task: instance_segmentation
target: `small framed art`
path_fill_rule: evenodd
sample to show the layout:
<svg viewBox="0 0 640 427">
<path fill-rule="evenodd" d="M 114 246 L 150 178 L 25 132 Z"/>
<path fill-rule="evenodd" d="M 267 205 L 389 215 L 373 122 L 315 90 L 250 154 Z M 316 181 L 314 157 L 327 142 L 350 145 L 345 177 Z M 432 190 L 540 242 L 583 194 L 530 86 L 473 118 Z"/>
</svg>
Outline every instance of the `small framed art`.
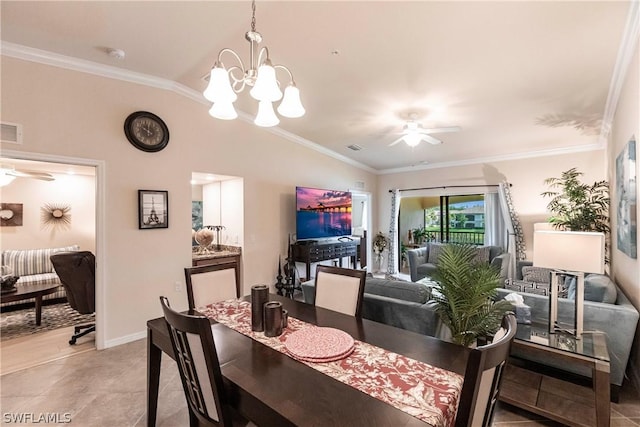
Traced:
<svg viewBox="0 0 640 427">
<path fill-rule="evenodd" d="M 168 191 L 144 190 L 138 190 L 138 198 L 139 210 L 138 214 L 139 220 L 139 229 L 145 229 L 168 228 Z"/>
</svg>

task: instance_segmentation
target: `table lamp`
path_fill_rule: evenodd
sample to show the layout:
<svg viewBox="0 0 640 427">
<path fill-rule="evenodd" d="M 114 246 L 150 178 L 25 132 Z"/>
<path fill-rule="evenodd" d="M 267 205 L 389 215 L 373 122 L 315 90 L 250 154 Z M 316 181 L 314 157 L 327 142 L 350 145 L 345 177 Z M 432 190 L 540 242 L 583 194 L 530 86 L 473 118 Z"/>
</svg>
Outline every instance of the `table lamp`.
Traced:
<svg viewBox="0 0 640 427">
<path fill-rule="evenodd" d="M 584 272 L 604 274 L 605 242 L 604 232 L 586 232 L 556 231 L 535 229 L 534 233 L 533 266 L 552 269 L 550 285 L 549 308 L 549 332 L 554 333 L 559 330 L 567 330 L 558 326 L 558 273 L 576 276 L 575 311 L 573 333 L 577 339 L 581 338 L 583 327 L 584 279 Z"/>
</svg>

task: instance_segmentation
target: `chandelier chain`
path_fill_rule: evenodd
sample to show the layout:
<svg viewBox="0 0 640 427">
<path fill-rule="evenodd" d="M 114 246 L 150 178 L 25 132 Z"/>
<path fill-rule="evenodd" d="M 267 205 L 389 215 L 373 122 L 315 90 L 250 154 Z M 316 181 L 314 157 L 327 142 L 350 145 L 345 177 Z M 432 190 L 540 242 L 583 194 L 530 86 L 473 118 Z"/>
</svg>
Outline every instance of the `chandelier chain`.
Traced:
<svg viewBox="0 0 640 427">
<path fill-rule="evenodd" d="M 251 27 L 251 31 L 254 32 L 256 31 L 256 22 L 255 15 L 256 7 L 255 0 L 252 0 L 252 14 Z"/>
</svg>

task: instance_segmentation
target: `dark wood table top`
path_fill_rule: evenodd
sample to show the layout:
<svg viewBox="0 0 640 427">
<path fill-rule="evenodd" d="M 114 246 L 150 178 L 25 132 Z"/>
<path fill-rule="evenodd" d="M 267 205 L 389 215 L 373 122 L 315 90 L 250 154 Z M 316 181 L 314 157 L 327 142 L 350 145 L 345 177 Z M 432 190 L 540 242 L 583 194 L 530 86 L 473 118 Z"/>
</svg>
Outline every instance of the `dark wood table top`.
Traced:
<svg viewBox="0 0 640 427">
<path fill-rule="evenodd" d="M 297 426 L 423 426 L 429 425 L 420 420 L 375 398 L 365 394 L 279 352 L 221 324 L 214 324 L 212 328 L 225 382 L 231 394 L 232 405 L 248 418 L 260 425 Z M 320 326 L 333 327 L 349 333 L 353 338 L 459 374 L 464 374 L 469 350 L 440 340 L 364 319 L 359 319 L 271 294 L 269 299 L 280 301 L 289 312 L 289 316 Z M 149 327 L 165 351 L 169 340 L 163 318 L 148 321 Z"/>
<path fill-rule="evenodd" d="M 34 284 L 16 285 L 17 291 L 1 294 L 1 302 L 9 302 L 18 301 L 24 299 L 35 298 L 33 297 L 47 295 L 55 292 L 60 285 L 59 283 L 52 284 Z"/>
</svg>

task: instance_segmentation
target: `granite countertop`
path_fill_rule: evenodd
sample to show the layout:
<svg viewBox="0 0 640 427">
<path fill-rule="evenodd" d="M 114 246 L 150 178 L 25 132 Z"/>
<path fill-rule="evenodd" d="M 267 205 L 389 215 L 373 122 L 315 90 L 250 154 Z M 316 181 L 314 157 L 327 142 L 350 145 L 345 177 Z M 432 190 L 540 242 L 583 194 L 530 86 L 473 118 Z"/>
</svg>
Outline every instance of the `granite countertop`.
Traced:
<svg viewBox="0 0 640 427">
<path fill-rule="evenodd" d="M 193 247 L 192 258 L 195 259 L 206 259 L 227 257 L 232 256 L 241 255 L 241 247 L 238 246 L 220 245 L 220 250 L 217 250 L 215 245 L 212 245 L 211 247 L 203 249 L 198 246 Z"/>
</svg>

